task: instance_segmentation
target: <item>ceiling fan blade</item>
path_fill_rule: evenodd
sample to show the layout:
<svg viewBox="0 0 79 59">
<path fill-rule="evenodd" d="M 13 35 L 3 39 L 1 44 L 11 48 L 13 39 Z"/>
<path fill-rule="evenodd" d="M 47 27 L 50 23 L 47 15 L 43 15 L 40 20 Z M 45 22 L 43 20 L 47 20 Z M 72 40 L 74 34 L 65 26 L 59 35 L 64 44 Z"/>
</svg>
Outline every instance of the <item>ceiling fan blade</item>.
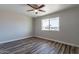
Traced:
<svg viewBox="0 0 79 59">
<path fill-rule="evenodd" d="M 32 6 L 36 9 L 38 9 L 39 6 L 36 4 L 32 4 Z"/>
<path fill-rule="evenodd" d="M 26 4 L 34 9 L 37 9 L 37 7 L 34 7 L 34 6 L 37 6 L 33 4 L 31 5 L 31 4 Z M 33 6 L 32 6 L 33 5 Z"/>
<path fill-rule="evenodd" d="M 29 11 L 33 11 L 33 9 L 31 10 L 26 10 Z"/>
<path fill-rule="evenodd" d="M 47 11 L 41 10 L 38 11 L 45 12 Z"/>
<path fill-rule="evenodd" d="M 42 5 L 38 8 L 41 8 L 45 6 L 46 5 Z"/>
</svg>

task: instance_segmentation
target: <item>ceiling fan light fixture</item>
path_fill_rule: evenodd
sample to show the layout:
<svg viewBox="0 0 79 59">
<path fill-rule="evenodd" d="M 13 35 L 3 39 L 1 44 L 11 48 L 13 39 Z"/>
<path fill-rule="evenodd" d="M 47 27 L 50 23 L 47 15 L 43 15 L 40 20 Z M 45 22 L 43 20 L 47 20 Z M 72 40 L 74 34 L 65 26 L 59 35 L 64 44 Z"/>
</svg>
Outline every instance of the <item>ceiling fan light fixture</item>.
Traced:
<svg viewBox="0 0 79 59">
<path fill-rule="evenodd" d="M 38 12 L 38 10 L 34 10 L 34 12 Z"/>
<path fill-rule="evenodd" d="M 35 14 L 38 14 L 38 10 L 34 10 Z"/>
</svg>

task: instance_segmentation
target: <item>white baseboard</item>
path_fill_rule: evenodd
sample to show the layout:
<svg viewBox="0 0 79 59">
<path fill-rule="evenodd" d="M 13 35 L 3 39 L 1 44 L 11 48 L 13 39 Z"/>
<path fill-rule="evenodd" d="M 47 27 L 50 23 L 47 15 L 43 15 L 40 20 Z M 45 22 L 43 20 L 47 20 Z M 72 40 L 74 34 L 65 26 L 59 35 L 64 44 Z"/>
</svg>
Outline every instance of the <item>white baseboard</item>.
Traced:
<svg viewBox="0 0 79 59">
<path fill-rule="evenodd" d="M 14 41 L 19 40 L 26 38 L 29 38 L 33 36 L 27 36 L 29 37 L 25 36 L 27 37 L 22 37 L 15 39 L 10 40 L 1 42 L 0 43 L 1 44 Z"/>
<path fill-rule="evenodd" d="M 61 43 L 72 46 L 79 47 L 79 45 L 74 44 L 61 41 L 53 39 L 51 39 L 39 36 L 37 36 L 35 37 L 42 38 L 48 40 L 49 40 Z"/>
</svg>

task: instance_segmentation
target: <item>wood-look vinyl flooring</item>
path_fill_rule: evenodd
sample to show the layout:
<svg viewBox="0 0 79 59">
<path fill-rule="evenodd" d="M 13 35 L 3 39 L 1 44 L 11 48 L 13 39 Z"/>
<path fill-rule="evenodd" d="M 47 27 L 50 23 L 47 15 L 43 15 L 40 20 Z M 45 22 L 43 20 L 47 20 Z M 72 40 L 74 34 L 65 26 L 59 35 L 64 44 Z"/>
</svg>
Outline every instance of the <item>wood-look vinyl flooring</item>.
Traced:
<svg viewBox="0 0 79 59">
<path fill-rule="evenodd" d="M 75 47 L 67 45 L 60 43 L 56 42 L 43 39 L 35 37 L 30 37 L 32 38 L 28 38 L 20 40 L 15 41 L 2 44 L 0 44 L 0 54 L 78 54 L 79 52 L 79 48 L 77 47 Z"/>
</svg>

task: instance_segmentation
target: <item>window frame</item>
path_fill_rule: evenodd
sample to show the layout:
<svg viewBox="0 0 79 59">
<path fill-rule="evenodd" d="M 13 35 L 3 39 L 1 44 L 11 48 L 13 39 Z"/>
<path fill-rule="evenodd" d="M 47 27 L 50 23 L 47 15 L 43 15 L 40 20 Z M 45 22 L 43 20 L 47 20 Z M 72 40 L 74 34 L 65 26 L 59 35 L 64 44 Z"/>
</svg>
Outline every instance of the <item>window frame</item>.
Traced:
<svg viewBox="0 0 79 59">
<path fill-rule="evenodd" d="M 49 18 L 47 18 L 48 19 L 49 19 L 49 29 L 47 30 L 43 30 L 42 28 L 42 20 L 45 20 L 46 18 L 44 19 L 41 20 L 41 30 L 44 31 L 59 31 L 60 30 L 60 26 L 59 24 L 57 28 L 59 28 L 55 30 L 54 28 L 54 30 L 50 30 L 50 20 L 54 18 L 58 18 L 58 25 L 59 23 L 59 19 L 60 19 L 58 15 L 57 17 Z"/>
</svg>

